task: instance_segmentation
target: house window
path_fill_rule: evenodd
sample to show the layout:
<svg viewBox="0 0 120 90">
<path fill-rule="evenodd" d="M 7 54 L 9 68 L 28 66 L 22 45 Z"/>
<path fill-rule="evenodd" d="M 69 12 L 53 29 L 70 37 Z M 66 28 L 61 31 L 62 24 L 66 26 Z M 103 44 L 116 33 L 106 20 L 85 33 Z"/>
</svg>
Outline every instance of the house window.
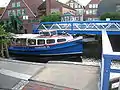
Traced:
<svg viewBox="0 0 120 90">
<path fill-rule="evenodd" d="M 98 8 L 98 4 L 94 5 L 97 7 L 95 8 Z"/>
<path fill-rule="evenodd" d="M 93 18 L 93 20 L 99 20 L 99 18 Z"/>
<path fill-rule="evenodd" d="M 12 14 L 11 10 L 8 11 L 8 16 L 11 16 Z"/>
<path fill-rule="evenodd" d="M 96 3 L 95 5 L 94 3 L 92 8 L 96 8 Z"/>
<path fill-rule="evenodd" d="M 120 12 L 120 4 L 117 4 L 116 7 L 116 11 L 119 12 Z"/>
<path fill-rule="evenodd" d="M 77 8 L 78 4 L 75 4 L 75 8 Z"/>
<path fill-rule="evenodd" d="M 92 9 L 94 10 L 90 9 L 88 10 L 86 10 L 86 14 L 91 15 L 96 15 L 97 13 L 97 9 Z"/>
<path fill-rule="evenodd" d="M 17 11 L 13 10 L 12 11 L 13 16 L 16 16 L 16 12 Z"/>
<path fill-rule="evenodd" d="M 93 7 L 92 4 L 89 4 L 89 8 L 92 8 Z"/>
<path fill-rule="evenodd" d="M 22 9 L 22 15 L 26 15 L 26 13 L 25 9 Z"/>
<path fill-rule="evenodd" d="M 90 8 L 88 11 L 89 16 L 90 15 L 92 15 L 92 10 Z"/>
<path fill-rule="evenodd" d="M 28 16 L 23 16 L 23 20 L 28 20 Z"/>
<path fill-rule="evenodd" d="M 89 10 L 86 10 L 86 14 L 89 14 Z"/>
<path fill-rule="evenodd" d="M 17 2 L 17 7 L 20 7 L 20 2 Z"/>
<path fill-rule="evenodd" d="M 88 18 L 88 20 L 94 20 L 92 18 Z"/>
<path fill-rule="evenodd" d="M 74 8 L 73 7 L 73 3 L 70 3 L 70 7 Z"/>
<path fill-rule="evenodd" d="M 17 16 L 21 16 L 21 10 L 19 8 L 17 11 Z"/>
<path fill-rule="evenodd" d="M 93 9 L 93 10 L 92 14 L 95 15 L 97 14 L 97 9 Z"/>
<path fill-rule="evenodd" d="M 12 7 L 14 8 L 16 6 L 15 3 L 12 3 Z"/>
<path fill-rule="evenodd" d="M 98 8 L 98 4 L 93 4 L 93 7 L 91 8 Z"/>
</svg>

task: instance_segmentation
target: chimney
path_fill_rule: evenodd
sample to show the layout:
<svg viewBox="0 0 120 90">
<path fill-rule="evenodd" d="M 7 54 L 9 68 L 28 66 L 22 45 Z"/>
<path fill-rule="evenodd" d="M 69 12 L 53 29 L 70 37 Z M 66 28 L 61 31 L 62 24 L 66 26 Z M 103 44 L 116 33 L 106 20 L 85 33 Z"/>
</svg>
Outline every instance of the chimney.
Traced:
<svg viewBox="0 0 120 90">
<path fill-rule="evenodd" d="M 46 15 L 49 15 L 51 12 L 52 7 L 53 9 L 55 2 L 56 4 L 56 0 L 46 0 Z"/>
</svg>

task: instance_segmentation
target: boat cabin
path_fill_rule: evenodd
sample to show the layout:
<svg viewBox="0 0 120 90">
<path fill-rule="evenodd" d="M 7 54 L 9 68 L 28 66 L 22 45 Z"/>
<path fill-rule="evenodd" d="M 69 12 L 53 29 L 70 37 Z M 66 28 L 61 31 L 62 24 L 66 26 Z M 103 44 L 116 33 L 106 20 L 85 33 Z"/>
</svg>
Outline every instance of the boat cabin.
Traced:
<svg viewBox="0 0 120 90">
<path fill-rule="evenodd" d="M 66 42 L 72 40 L 73 38 L 71 35 L 63 33 L 65 34 L 61 35 L 58 35 L 56 32 L 56 31 L 49 32 L 47 31 L 42 32 L 42 31 L 38 34 L 21 34 L 15 35 L 17 36 L 13 38 L 12 41 L 12 45 L 17 46 L 39 46 L 44 45 L 57 44 Z"/>
</svg>

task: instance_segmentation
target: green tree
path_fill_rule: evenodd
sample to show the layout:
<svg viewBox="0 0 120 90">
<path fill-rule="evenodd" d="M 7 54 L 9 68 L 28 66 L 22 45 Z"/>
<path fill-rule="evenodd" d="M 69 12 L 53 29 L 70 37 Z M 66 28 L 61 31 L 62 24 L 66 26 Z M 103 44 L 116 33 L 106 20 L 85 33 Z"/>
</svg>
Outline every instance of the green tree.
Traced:
<svg viewBox="0 0 120 90">
<path fill-rule="evenodd" d="M 23 28 L 22 23 L 22 22 L 19 18 L 18 16 L 11 16 L 8 18 L 10 19 L 3 22 L 2 20 L 0 23 L 0 25 L 2 25 L 6 32 L 16 33 L 20 33 Z"/>
<path fill-rule="evenodd" d="M 9 41 L 10 41 L 10 34 L 6 32 L 5 31 L 3 27 L 3 26 L 0 25 L 0 56 L 4 57 L 4 47 L 6 50 L 6 57 L 9 57 L 9 54 L 7 49 Z"/>
<path fill-rule="evenodd" d="M 61 14 L 58 12 L 54 13 L 52 13 L 46 16 L 42 16 L 41 18 L 41 22 L 54 22 L 61 21 Z"/>
<path fill-rule="evenodd" d="M 106 12 L 108 13 L 104 13 L 104 14 L 100 16 L 100 20 L 106 20 L 106 18 L 110 18 L 110 20 L 120 20 L 120 13 L 118 12 Z"/>
</svg>

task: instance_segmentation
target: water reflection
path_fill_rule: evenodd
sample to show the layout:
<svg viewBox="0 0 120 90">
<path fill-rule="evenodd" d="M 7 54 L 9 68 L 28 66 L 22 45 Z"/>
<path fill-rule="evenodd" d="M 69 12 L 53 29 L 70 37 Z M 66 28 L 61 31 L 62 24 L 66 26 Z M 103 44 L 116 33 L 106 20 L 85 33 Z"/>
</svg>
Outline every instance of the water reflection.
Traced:
<svg viewBox="0 0 120 90">
<path fill-rule="evenodd" d="M 46 63 L 49 61 L 71 61 L 78 62 L 82 62 L 81 57 L 82 56 L 78 54 L 76 55 L 69 55 L 55 56 L 29 56 L 21 55 L 23 56 L 10 55 L 12 59 L 17 60 L 26 61 L 33 62 Z"/>
</svg>

